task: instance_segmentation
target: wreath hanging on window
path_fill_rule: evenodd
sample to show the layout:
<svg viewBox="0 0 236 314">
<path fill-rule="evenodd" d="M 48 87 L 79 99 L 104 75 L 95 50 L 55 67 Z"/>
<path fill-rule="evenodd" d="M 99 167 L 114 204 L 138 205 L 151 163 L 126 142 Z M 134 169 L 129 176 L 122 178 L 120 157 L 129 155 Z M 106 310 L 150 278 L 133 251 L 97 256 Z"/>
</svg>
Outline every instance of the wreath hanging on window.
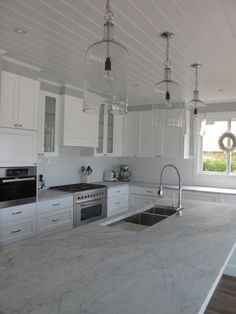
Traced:
<svg viewBox="0 0 236 314">
<path fill-rule="evenodd" d="M 236 150 L 236 137 L 233 133 L 229 132 L 226 132 L 222 134 L 219 138 L 218 142 L 220 149 L 221 149 L 226 152 L 231 152 L 235 150 Z M 229 146 L 224 144 L 224 140 L 226 139 L 230 139 L 231 145 Z"/>
</svg>

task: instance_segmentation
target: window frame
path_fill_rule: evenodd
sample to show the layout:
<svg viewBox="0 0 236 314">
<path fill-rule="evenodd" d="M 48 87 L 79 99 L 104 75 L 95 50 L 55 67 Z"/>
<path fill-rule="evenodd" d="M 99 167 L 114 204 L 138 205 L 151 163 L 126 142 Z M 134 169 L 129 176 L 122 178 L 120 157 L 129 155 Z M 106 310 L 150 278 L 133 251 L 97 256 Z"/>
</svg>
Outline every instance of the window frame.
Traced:
<svg viewBox="0 0 236 314">
<path fill-rule="evenodd" d="M 204 118 L 206 118 L 206 120 L 221 121 L 228 121 L 229 130 L 231 127 L 231 122 L 236 119 L 236 112 L 213 112 L 215 113 L 199 114 L 197 119 L 194 122 L 194 171 L 195 175 L 199 176 L 216 177 L 227 178 L 236 176 L 236 173 L 230 172 L 231 166 L 231 153 L 227 153 L 226 164 L 226 172 L 222 172 L 204 171 L 202 169 L 202 156 L 203 140 L 203 136 L 201 136 L 197 130 L 199 130 L 201 126 L 201 123 Z"/>
</svg>

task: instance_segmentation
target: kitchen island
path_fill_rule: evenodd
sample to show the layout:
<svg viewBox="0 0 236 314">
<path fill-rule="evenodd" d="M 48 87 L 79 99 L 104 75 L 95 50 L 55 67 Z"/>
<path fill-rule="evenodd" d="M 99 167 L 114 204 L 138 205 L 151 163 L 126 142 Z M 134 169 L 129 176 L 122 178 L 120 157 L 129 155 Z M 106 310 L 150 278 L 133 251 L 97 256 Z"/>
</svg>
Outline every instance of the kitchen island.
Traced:
<svg viewBox="0 0 236 314">
<path fill-rule="evenodd" d="M 75 314 L 79 313 L 116 314 L 192 314 L 202 312 L 204 303 L 209 296 L 221 275 L 225 263 L 236 242 L 236 206 L 201 202 L 185 201 L 182 218 L 174 215 L 157 224 L 147 228 L 140 232 L 125 231 L 109 226 L 101 225 L 102 221 L 95 222 L 67 232 L 45 239 L 34 241 L 30 243 L 2 249 L 0 257 L 0 313 L 9 314 Z M 164 202 L 160 199 L 158 203 Z"/>
</svg>

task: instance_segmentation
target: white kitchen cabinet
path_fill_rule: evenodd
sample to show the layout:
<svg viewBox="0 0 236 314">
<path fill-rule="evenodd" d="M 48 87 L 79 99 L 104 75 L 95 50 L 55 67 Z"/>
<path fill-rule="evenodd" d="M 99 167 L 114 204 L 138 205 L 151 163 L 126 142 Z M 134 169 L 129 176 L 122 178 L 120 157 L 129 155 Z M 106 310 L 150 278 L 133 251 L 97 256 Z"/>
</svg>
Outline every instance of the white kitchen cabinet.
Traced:
<svg viewBox="0 0 236 314">
<path fill-rule="evenodd" d="M 27 217 L 36 217 L 36 203 L 30 203 L 32 204 L 27 204 L 3 208 L 0 211 L 0 225 L 2 225 L 8 222 L 10 222 L 15 221 L 20 219 L 21 221 Z"/>
<path fill-rule="evenodd" d="M 2 70 L 1 91 L 0 118 L 0 126 L 4 127 L 19 128 L 24 129 L 37 130 L 38 116 L 38 111 L 39 93 L 40 85 L 39 81 L 35 80 L 25 77 L 3 71 Z"/>
<path fill-rule="evenodd" d="M 56 94 L 47 92 L 45 91 L 41 91 L 41 102 L 39 118 L 39 124 L 40 128 L 39 133 L 39 155 L 47 157 L 54 157 L 58 156 L 59 146 L 59 132 L 60 110 L 60 96 Z"/>
<path fill-rule="evenodd" d="M 83 100 L 69 95 L 64 95 L 64 124 L 63 145 L 68 146 L 96 147 L 98 146 L 98 115 L 83 112 Z M 99 95 L 96 99 L 94 96 L 94 101 L 100 102 Z"/>
<path fill-rule="evenodd" d="M 145 206 L 153 204 L 157 202 L 157 198 L 152 196 L 137 195 L 133 194 L 132 194 L 130 198 L 130 204 L 131 206 L 136 208 L 140 207 L 141 208 Z"/>
<path fill-rule="evenodd" d="M 72 229 L 73 225 L 73 196 L 69 195 L 71 196 L 67 196 L 59 198 L 39 201 L 37 205 L 37 229 L 38 237 L 43 237 L 63 231 Z"/>
<path fill-rule="evenodd" d="M 19 166 L 36 164 L 37 160 L 37 132 L 28 130 L 17 129 L 5 128 L 0 128 L 0 166 Z"/>
<path fill-rule="evenodd" d="M 219 194 L 219 202 L 222 203 L 231 204 L 236 206 L 236 195 L 232 194 Z"/>
<path fill-rule="evenodd" d="M 205 192 L 193 191 L 189 191 L 183 190 L 182 195 L 182 199 L 185 200 L 192 200 L 208 202 L 218 202 L 218 194 L 216 193 Z"/>
<path fill-rule="evenodd" d="M 12 221 L 11 221 L 3 225 L 0 225 L 0 245 L 4 245 L 17 242 L 18 241 L 30 238 L 36 237 L 36 228 L 35 217 L 28 217 L 22 220 Z"/>
<path fill-rule="evenodd" d="M 157 153 L 156 154 L 157 144 L 158 144 L 156 138 L 157 134 L 156 133 L 156 128 L 153 127 L 152 120 L 152 111 L 148 110 L 150 111 L 143 111 L 139 112 L 138 131 L 138 156 L 141 157 L 156 157 Z"/>
<path fill-rule="evenodd" d="M 107 216 L 109 217 L 113 215 L 117 214 L 121 212 L 126 211 L 128 210 L 129 202 L 129 186 L 126 184 L 122 185 L 121 185 L 113 187 L 109 187 L 108 189 L 108 193 L 107 212 Z"/>
<path fill-rule="evenodd" d="M 132 111 L 127 113 L 124 117 L 124 121 L 123 140 L 123 151 L 122 155 L 124 156 L 131 157 L 136 157 L 138 154 L 138 125 L 139 119 L 138 112 L 132 112 Z"/>
<path fill-rule="evenodd" d="M 16 242 L 24 239 L 36 237 L 36 203 L 31 203 L 33 204 L 28 204 L 11 207 L 1 209 L 0 216 L 0 245 L 4 245 Z"/>
<path fill-rule="evenodd" d="M 142 186 L 131 185 L 130 188 L 130 193 L 133 194 L 148 196 L 157 197 L 158 195 L 158 187 Z"/>
<path fill-rule="evenodd" d="M 122 156 L 122 144 L 123 122 L 123 115 L 114 115 L 109 112 L 107 107 L 103 103 L 100 108 L 99 119 L 98 144 L 99 147 L 95 148 L 94 156 Z"/>
<path fill-rule="evenodd" d="M 131 185 L 130 188 L 130 199 L 129 201 L 131 206 L 136 208 L 137 207 L 147 206 L 147 205 L 155 203 L 158 199 L 158 188 L 156 187 L 143 186 L 139 186 Z"/>
</svg>

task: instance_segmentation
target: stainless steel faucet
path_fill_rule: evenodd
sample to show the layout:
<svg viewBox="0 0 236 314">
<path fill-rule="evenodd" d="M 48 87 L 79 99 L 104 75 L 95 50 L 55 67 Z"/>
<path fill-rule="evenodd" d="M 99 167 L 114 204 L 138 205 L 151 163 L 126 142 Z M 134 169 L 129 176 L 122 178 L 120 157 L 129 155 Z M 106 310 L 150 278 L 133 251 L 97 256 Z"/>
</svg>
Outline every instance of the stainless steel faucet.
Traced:
<svg viewBox="0 0 236 314">
<path fill-rule="evenodd" d="M 162 181 L 163 173 L 166 168 L 171 167 L 175 169 L 177 173 L 178 177 L 178 186 L 178 200 L 177 205 L 174 206 L 176 211 L 176 213 L 178 216 L 182 216 L 182 210 L 183 208 L 181 203 L 182 195 L 182 182 L 181 177 L 179 171 L 176 166 L 175 166 L 171 164 L 168 164 L 164 166 L 161 171 L 160 186 L 159 185 L 158 195 L 162 196 L 163 194 L 163 190 Z"/>
</svg>

